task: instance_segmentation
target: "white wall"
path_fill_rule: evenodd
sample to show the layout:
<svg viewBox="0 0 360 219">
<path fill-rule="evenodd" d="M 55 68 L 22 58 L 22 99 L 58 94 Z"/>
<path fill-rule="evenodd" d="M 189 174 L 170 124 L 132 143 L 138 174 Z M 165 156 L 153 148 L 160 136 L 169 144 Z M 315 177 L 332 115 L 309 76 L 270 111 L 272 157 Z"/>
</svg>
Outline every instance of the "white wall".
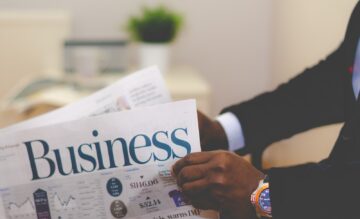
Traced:
<svg viewBox="0 0 360 219">
<path fill-rule="evenodd" d="M 287 80 L 302 71 L 304 67 L 311 66 L 327 56 L 331 52 L 337 48 L 343 38 L 347 25 L 348 20 L 355 5 L 357 0 L 288 0 L 273 0 L 274 11 L 273 16 L 274 22 L 273 22 L 272 58 L 272 76 L 273 84 L 277 84 L 281 81 Z"/>
<path fill-rule="evenodd" d="M 163 2 L 185 15 L 186 25 L 173 49 L 173 64 L 179 64 L 191 65 L 198 69 L 213 87 L 213 115 L 225 106 L 248 98 L 264 90 L 269 82 L 269 49 L 271 9 L 271 1 L 255 0 L 225 0 L 221 1 L 211 0 L 173 0 L 169 1 L 147 0 L 38 0 L 0 0 L 0 9 L 45 9 L 52 8 L 69 10 L 73 15 L 73 21 L 72 36 L 76 38 L 108 38 L 121 37 L 126 36 L 122 28 L 129 15 L 139 12 L 140 8 L 143 4 L 153 5 Z"/>
</svg>

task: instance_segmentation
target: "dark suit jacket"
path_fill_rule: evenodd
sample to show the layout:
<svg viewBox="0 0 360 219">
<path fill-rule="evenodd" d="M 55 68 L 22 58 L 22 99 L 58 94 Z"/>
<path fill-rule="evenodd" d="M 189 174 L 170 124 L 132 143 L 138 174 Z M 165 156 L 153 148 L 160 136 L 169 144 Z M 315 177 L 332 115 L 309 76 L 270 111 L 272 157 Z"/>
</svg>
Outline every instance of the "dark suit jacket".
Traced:
<svg viewBox="0 0 360 219">
<path fill-rule="evenodd" d="M 336 218 L 341 219 L 360 218 L 360 101 L 357 102 L 353 92 L 351 69 L 353 65 L 360 31 L 360 3 L 358 3 L 351 17 L 345 37 L 338 49 L 314 67 L 307 69 L 289 82 L 278 87 L 275 91 L 263 94 L 249 101 L 228 108 L 223 111 L 229 111 L 235 113 L 241 122 L 244 133 L 246 146 L 243 152 L 254 153 L 261 151 L 268 145 L 272 143 L 309 129 L 334 123 L 346 122 L 330 156 L 325 160 L 319 163 L 313 163 L 287 168 L 277 168 L 269 170 L 271 200 L 274 219 L 291 219 L 295 218 L 310 219 Z"/>
</svg>

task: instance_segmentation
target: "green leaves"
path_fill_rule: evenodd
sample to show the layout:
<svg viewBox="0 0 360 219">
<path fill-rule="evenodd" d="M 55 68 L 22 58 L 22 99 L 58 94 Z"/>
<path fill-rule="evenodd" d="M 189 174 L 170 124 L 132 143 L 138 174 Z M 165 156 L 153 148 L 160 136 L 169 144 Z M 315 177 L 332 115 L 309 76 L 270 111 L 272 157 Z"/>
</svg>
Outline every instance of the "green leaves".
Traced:
<svg viewBox="0 0 360 219">
<path fill-rule="evenodd" d="M 167 43 L 173 41 L 177 34 L 181 26 L 183 21 L 182 16 L 168 9 L 163 6 L 158 6 L 160 7 L 152 8 L 144 7 L 142 11 L 142 15 L 138 17 L 134 16 L 131 17 L 128 22 L 127 29 L 131 36 L 134 40 L 139 41 L 151 43 Z"/>
</svg>

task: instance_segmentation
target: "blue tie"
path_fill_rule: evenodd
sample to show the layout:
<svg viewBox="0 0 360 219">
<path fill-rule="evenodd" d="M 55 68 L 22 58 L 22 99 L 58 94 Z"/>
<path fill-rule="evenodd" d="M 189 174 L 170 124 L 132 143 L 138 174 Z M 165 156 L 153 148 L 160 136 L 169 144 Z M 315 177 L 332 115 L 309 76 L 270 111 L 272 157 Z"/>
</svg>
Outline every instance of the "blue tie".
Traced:
<svg viewBox="0 0 360 219">
<path fill-rule="evenodd" d="M 357 48 L 354 67 L 353 73 L 353 77 L 352 81 L 354 93 L 355 97 L 358 98 L 360 91 L 360 39 L 357 46 Z"/>
</svg>

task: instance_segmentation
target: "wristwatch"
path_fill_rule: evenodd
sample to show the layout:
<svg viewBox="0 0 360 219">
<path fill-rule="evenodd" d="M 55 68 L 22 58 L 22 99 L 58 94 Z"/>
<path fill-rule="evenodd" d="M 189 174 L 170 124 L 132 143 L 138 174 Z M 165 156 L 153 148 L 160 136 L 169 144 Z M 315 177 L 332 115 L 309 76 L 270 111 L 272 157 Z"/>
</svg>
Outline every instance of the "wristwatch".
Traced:
<svg viewBox="0 0 360 219">
<path fill-rule="evenodd" d="M 257 216 L 260 218 L 272 218 L 272 211 L 271 207 L 270 196 L 269 183 L 268 176 L 264 176 L 266 177 L 262 180 L 260 180 L 259 184 L 256 190 L 252 193 L 251 198 L 251 202 L 253 205 L 256 211 Z"/>
</svg>

